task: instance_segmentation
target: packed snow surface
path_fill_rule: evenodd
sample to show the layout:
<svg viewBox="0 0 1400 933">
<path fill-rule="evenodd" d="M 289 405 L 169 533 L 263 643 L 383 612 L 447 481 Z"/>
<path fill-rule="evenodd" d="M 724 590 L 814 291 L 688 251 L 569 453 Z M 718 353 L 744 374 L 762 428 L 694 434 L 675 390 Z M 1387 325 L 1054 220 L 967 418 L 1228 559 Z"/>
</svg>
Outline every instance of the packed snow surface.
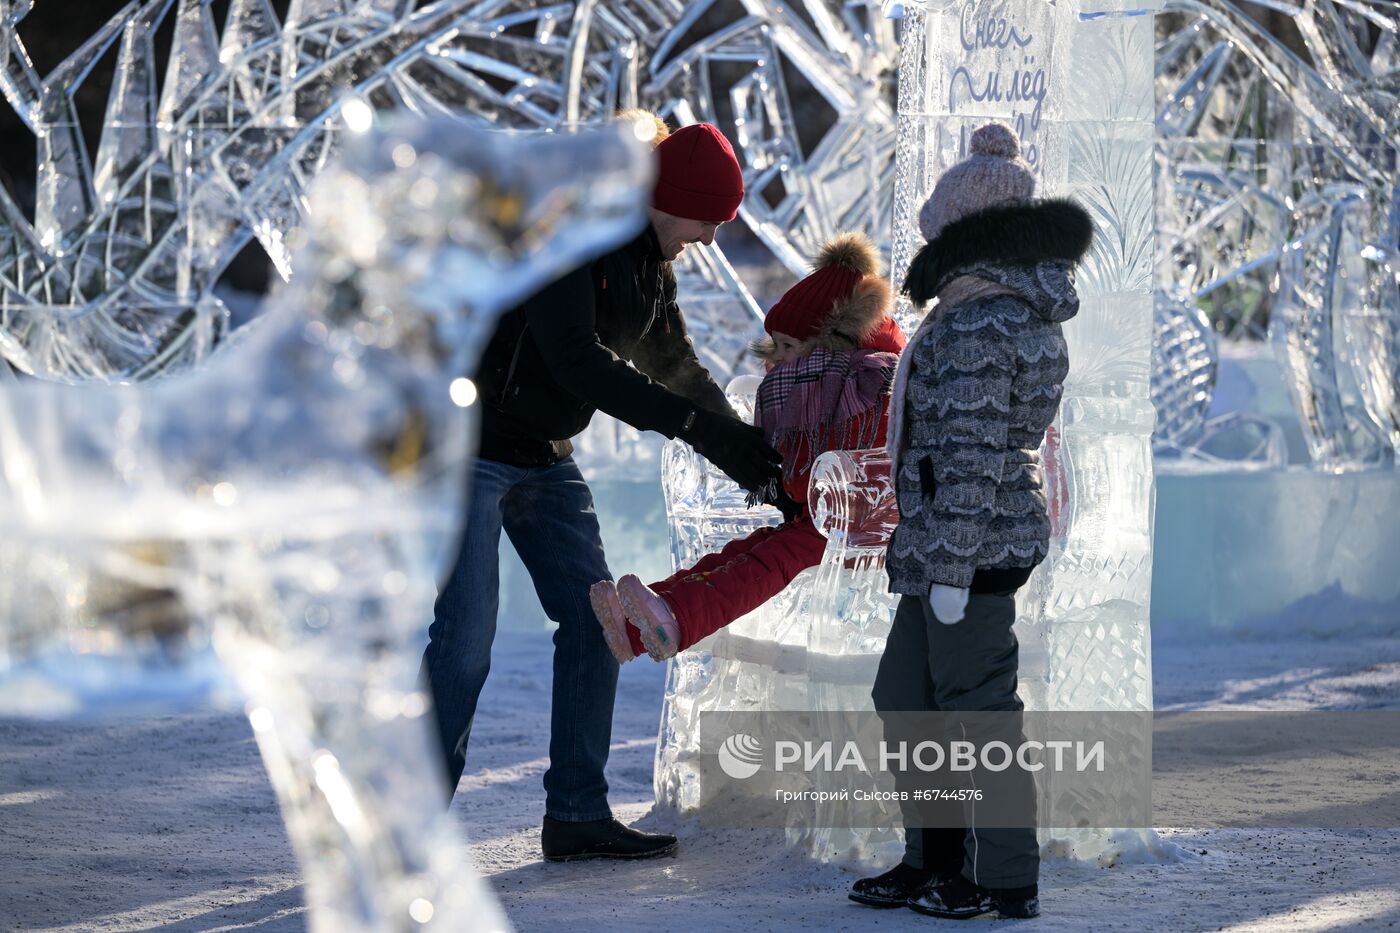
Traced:
<svg viewBox="0 0 1400 933">
<path fill-rule="evenodd" d="M 0 929 L 7 931 L 298 931 L 305 928 L 296 867 L 247 724 L 237 716 L 209 714 L 71 725 L 0 722 Z M 550 642 L 543 632 L 502 631 L 473 736 L 471 765 L 453 806 L 478 862 L 518 929 L 592 931 L 921 930 L 939 922 L 904 911 L 874 911 L 848 902 L 844 894 L 855 876 L 786 851 L 773 831 L 713 831 L 682 823 L 679 856 L 652 862 L 543 864 L 537 853 L 548 730 Z M 1051 857 L 1043 868 L 1040 931 L 1127 930 L 1325 931 L 1385 929 L 1400 925 L 1400 830 L 1202 830 L 1163 828 L 1162 839 L 1180 848 L 1165 860 L 1160 852 L 1125 851 L 1108 867 Z M 1272 638 L 1159 641 L 1153 652 L 1158 709 L 1400 709 L 1400 638 L 1325 639 L 1282 633 Z M 651 771 L 663 668 L 643 658 L 623 668 L 609 769 L 612 801 L 621 818 L 654 828 L 671 827 L 664 814 L 650 814 Z"/>
</svg>

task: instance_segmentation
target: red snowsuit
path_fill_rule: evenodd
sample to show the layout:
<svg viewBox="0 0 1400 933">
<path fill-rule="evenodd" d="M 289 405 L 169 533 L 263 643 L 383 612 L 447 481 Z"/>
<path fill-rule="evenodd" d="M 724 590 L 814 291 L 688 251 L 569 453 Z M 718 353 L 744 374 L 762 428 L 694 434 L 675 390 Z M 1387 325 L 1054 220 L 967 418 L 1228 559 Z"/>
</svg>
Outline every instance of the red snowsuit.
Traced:
<svg viewBox="0 0 1400 933">
<path fill-rule="evenodd" d="M 806 507 L 811 468 L 818 455 L 829 450 L 878 448 L 884 445 L 888 417 L 889 383 L 905 338 L 891 318 L 862 345 L 862 351 L 877 351 L 867 365 L 889 378 L 878 400 L 879 416 L 863 428 L 854 423 L 837 437 L 815 425 L 803 432 L 772 430 L 759 411 L 755 418 L 784 459 L 784 485 L 791 498 L 804 506 L 800 516 L 774 527 L 764 527 L 658 582 L 648 587 L 664 598 L 673 610 L 681 631 L 678 650 L 684 650 L 755 609 L 783 590 L 800 572 L 819 563 L 827 541 L 812 522 Z M 851 357 L 871 357 L 861 351 L 817 352 L 774 368 L 764 380 L 764 387 L 812 360 L 824 360 L 847 366 Z M 636 629 L 626 626 L 634 655 L 646 653 Z M 760 403 L 766 394 L 762 386 L 759 391 Z"/>
</svg>

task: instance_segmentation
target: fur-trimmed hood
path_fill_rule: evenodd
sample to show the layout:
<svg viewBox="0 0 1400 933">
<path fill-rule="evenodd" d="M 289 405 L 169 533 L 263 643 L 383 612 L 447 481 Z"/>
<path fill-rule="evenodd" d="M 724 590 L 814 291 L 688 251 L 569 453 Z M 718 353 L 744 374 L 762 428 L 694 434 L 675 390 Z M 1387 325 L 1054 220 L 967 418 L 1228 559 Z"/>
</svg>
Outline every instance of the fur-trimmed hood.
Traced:
<svg viewBox="0 0 1400 933">
<path fill-rule="evenodd" d="M 977 212 L 948 225 L 914 257 L 904 281 L 903 290 L 916 304 L 926 304 L 949 282 L 976 266 L 1035 267 L 1045 263 L 1076 264 L 1088 251 L 1094 232 L 1092 220 L 1083 208 L 1069 200 L 1053 199 L 1027 204 L 997 207 Z"/>
<path fill-rule="evenodd" d="M 816 334 L 810 342 L 813 347 L 840 350 L 859 348 L 876 349 L 866 346 L 866 342 L 878 334 L 884 321 L 889 320 L 893 305 L 893 294 L 889 282 L 879 274 L 867 274 L 857 284 L 849 297 L 834 302 L 831 310 Z"/>
</svg>

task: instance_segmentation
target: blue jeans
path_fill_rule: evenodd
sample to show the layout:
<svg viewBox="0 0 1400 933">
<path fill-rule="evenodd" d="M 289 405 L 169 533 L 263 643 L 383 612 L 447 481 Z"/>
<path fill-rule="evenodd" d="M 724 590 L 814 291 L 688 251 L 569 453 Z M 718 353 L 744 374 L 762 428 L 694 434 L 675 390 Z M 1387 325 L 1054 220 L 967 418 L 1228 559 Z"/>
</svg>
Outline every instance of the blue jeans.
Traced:
<svg viewBox="0 0 1400 933">
<path fill-rule="evenodd" d="M 619 667 L 606 645 L 587 596 L 591 584 L 611 577 L 607 568 L 591 492 L 572 458 L 547 467 L 517 467 L 487 460 L 475 463 L 459 559 L 438 598 L 422 667 L 430 683 L 447 770 L 448 785 L 454 792 L 465 766 L 465 754 L 479 695 L 488 675 L 499 602 L 498 545 L 503 528 L 528 570 L 544 611 L 555 622 L 550 765 L 543 778 L 547 816 L 568 822 L 610 818 L 604 769 L 608 757 Z"/>
</svg>

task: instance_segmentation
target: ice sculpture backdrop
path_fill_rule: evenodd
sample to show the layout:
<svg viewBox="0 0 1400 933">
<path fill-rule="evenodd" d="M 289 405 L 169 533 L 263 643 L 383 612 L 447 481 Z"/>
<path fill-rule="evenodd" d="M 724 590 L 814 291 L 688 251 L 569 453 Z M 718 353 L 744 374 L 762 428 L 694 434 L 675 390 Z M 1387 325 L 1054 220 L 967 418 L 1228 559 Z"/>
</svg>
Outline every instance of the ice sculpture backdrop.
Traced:
<svg viewBox="0 0 1400 933">
<path fill-rule="evenodd" d="M 1158 407 L 1159 542 L 1153 621 L 1168 633 L 1197 628 L 1275 631 L 1282 627 L 1324 633 L 1393 632 L 1400 604 L 1400 586 L 1385 557 L 1400 548 L 1400 526 L 1386 518 L 1400 509 L 1400 477 L 1394 463 L 1400 380 L 1400 4 L 1388 0 L 1270 2 L 1248 6 L 1224 0 L 1169 0 L 1158 32 L 1158 149 L 1159 295 L 1154 394 Z"/>
<path fill-rule="evenodd" d="M 333 147 L 339 94 L 354 87 L 380 107 L 456 112 L 511 127 L 556 127 L 644 103 L 681 122 L 717 121 L 736 142 L 751 190 L 742 217 L 773 257 L 796 273 L 814 243 L 837 228 L 862 227 L 887 242 L 891 232 L 895 24 L 880 17 L 874 0 L 586 2 L 434 0 L 294 2 L 280 24 L 266 0 L 234 0 L 220 36 L 207 0 L 134 0 L 49 76 L 35 73 L 20 38 L 31 2 L 0 1 L 0 90 L 38 140 L 39 180 L 34 224 L 6 197 L 0 198 L 0 352 L 14 364 L 64 378 L 142 377 L 197 360 L 222 335 L 228 320 L 212 286 L 240 244 L 255 235 L 283 271 L 305 184 Z M 1400 120 L 1395 80 L 1400 12 L 1391 0 L 1272 0 L 1272 34 L 1233 0 L 1169 0 L 1158 30 L 1158 196 L 1162 227 L 1154 382 L 1159 452 L 1185 465 L 1276 467 L 1286 458 L 1278 429 L 1261 417 L 1220 417 L 1210 409 L 1219 368 L 1219 336 L 1261 338 L 1271 329 L 1313 463 L 1327 469 L 1389 462 L 1396 442 L 1400 299 L 1396 278 L 1396 153 Z M 755 327 L 757 306 L 720 252 L 691 250 L 681 282 L 705 361 L 725 378 Z M 608 475 L 653 478 L 658 451 L 629 430 L 606 427 L 589 434 L 582 447 Z M 118 73 L 94 159 L 85 151 L 73 99 L 115 53 Z M 178 22 L 170 61 L 154 59 L 155 29 L 171 18 Z"/>
<path fill-rule="evenodd" d="M 38 202 L 32 227 L 8 197 L 0 201 L 0 226 L 5 238 L 3 351 L 14 366 L 59 378 L 142 377 L 195 362 L 221 337 L 227 318 L 212 285 L 241 246 L 255 235 L 284 275 L 288 272 L 286 238 L 300 221 L 305 188 L 334 147 L 337 110 L 350 89 L 379 109 L 456 113 L 510 128 L 550 128 L 606 118 L 618 109 L 642 104 L 682 123 L 711 119 L 732 131 L 753 196 L 745 204 L 744 219 L 778 259 L 797 272 L 819 240 L 842 228 L 887 232 L 893 133 L 887 90 L 893 67 L 893 28 L 868 4 L 810 2 L 791 9 L 759 2 L 539 2 L 296 0 L 280 24 L 266 0 L 233 0 L 220 34 L 208 0 L 134 0 L 51 74 L 40 77 L 29 62 L 19 28 L 31 4 L 2 2 L 4 96 L 40 141 Z M 720 252 L 692 250 L 680 276 L 705 360 L 724 376 L 734 369 L 756 326 L 757 307 Z M 111 48 L 118 48 L 118 72 L 96 158 L 87 157 L 73 99 L 84 79 Z M 787 85 L 796 80 L 830 112 L 830 127 L 799 126 Z M 170 15 L 177 21 L 169 62 L 154 59 L 155 33 Z M 120 338 L 92 346 L 84 332 Z"/>
<path fill-rule="evenodd" d="M 1236 417 L 1207 422 L 1218 364 L 1217 335 L 1272 341 L 1315 468 L 1330 470 L 1392 464 L 1400 437 L 1400 161 L 1400 6 L 1389 0 L 1273 2 L 1273 32 L 1226 0 L 1170 0 L 1158 53 L 1159 215 L 1161 233 L 1158 359 L 1155 388 L 1160 418 L 1158 436 L 1164 452 L 1194 460 L 1274 467 L 1286 462 L 1272 426 Z"/>
<path fill-rule="evenodd" d="M 896 280 L 922 241 L 914 217 L 941 172 L 966 155 L 967 135 L 990 118 L 1014 125 L 1045 196 L 1072 196 L 1091 212 L 1098 232 L 1079 273 L 1080 315 L 1065 328 L 1073 363 L 1059 419 L 1043 453 L 1053 526 L 1051 552 L 1020 599 L 1021 691 L 1029 709 L 1146 710 L 1151 708 L 1149 597 L 1151 586 L 1153 473 L 1151 396 L 1153 213 L 1153 3 L 984 2 L 903 4 L 893 262 Z M 811 504 L 830 540 L 821 566 L 803 573 L 779 598 L 672 662 L 657 761 L 657 799 L 686 811 L 719 804 L 694 759 L 702 746 L 703 713 L 751 710 L 870 710 L 870 687 L 896 602 L 886 591 L 881 532 L 893 519 L 886 465 L 881 476 L 877 456 L 834 455 L 814 471 Z M 745 510 L 738 491 L 673 441 L 665 475 L 676 564 L 687 562 L 774 517 Z M 815 821 L 791 823 L 788 837 L 820 858 L 886 863 L 895 846 L 890 830 L 834 830 Z M 1107 843 L 1102 833 L 1080 833 L 1068 844 L 1090 857 Z M 911 333 L 918 319 L 905 304 L 902 323 Z"/>
</svg>

